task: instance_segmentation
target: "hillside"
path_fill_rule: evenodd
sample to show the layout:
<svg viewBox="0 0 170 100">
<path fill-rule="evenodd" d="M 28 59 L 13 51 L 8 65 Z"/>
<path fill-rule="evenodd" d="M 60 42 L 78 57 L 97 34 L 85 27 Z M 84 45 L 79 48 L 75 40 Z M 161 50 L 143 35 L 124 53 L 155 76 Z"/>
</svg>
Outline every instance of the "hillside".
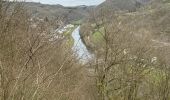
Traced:
<svg viewBox="0 0 170 100">
<path fill-rule="evenodd" d="M 170 100 L 169 88 L 169 79 L 170 71 L 169 73 L 170 45 L 170 0 L 155 0 L 143 6 L 141 6 L 133 11 L 129 11 L 129 7 L 133 6 L 120 6 L 119 5 L 120 9 L 114 9 L 117 3 L 106 3 L 110 1 L 104 3 L 102 10 L 98 12 L 94 11 L 91 15 L 81 27 L 81 35 L 84 42 L 87 46 L 96 56 L 97 60 L 96 59 L 97 64 L 95 66 L 98 77 L 97 85 L 101 94 L 103 98 L 102 100 L 166 100 Z M 120 0 L 120 5 L 129 5 L 129 3 L 125 3 Z M 113 0 L 111 1 L 117 1 Z"/>
<path fill-rule="evenodd" d="M 151 0 L 106 0 L 105 2 L 100 5 L 99 5 L 97 9 L 102 9 L 103 8 L 115 10 L 123 10 L 134 11 L 138 8 L 149 3 L 150 3 Z"/>
<path fill-rule="evenodd" d="M 123 9 L 129 9 L 125 7 L 121 10 L 118 11 L 118 8 L 117 10 L 113 8 L 109 8 L 109 6 L 114 7 L 115 3 L 110 3 L 108 2 L 115 1 L 117 0 L 108 0 L 99 6 L 100 9 L 102 5 L 104 7 L 105 7 L 103 11 L 100 11 L 96 14 L 95 21 L 90 16 L 89 18 L 84 25 L 82 25 L 81 34 L 84 39 L 85 44 L 91 49 L 97 48 L 99 43 L 101 42 L 104 35 L 104 28 L 108 30 L 108 28 L 112 27 L 112 29 L 114 25 L 118 28 L 120 28 L 120 31 L 126 31 L 127 33 L 128 34 L 133 33 L 136 35 L 134 36 L 143 37 L 145 33 L 146 36 L 151 36 L 153 40 L 154 39 L 155 39 L 159 41 L 169 42 L 170 40 L 170 34 L 169 36 L 170 28 L 169 30 L 170 24 L 169 20 L 170 16 L 170 8 L 169 1 L 153 1 L 149 4 L 140 8 L 133 12 L 124 11 Z M 125 3 L 123 1 L 119 3 L 122 5 L 127 4 L 127 2 Z M 126 6 L 129 7 L 133 7 L 131 6 Z M 121 23 L 121 26 L 118 25 Z M 118 6 L 117 4 L 118 2 L 115 4 Z M 100 47 L 101 47 L 100 43 L 99 46 Z M 147 0 L 142 0 L 145 1 Z M 115 11 L 110 11 L 113 10 Z M 116 11 L 118 12 L 113 12 Z M 123 0 L 125 1 L 127 0 Z M 89 38 L 90 36 L 90 40 Z"/>
<path fill-rule="evenodd" d="M 61 5 L 51 5 L 36 3 L 30 2 L 28 3 L 23 3 L 26 9 L 27 9 L 29 10 L 33 17 L 38 17 L 43 18 L 47 17 L 51 19 L 54 19 L 59 18 L 63 20 L 68 23 L 72 21 L 76 21 L 81 19 L 85 17 L 87 15 L 89 7 L 90 9 L 91 7 L 84 6 L 70 7 L 65 7 Z"/>
<path fill-rule="evenodd" d="M 69 7 L 64 7 L 60 5 L 44 5 L 39 3 L 9 2 L 2 0 L 0 0 L 0 100 L 82 100 L 170 100 L 170 18 L 170 0 L 108 0 L 98 6 L 89 7 L 85 6 Z M 74 0 L 73 4 L 82 0 Z M 90 4 L 93 3 L 89 0 L 85 0 Z M 60 0 L 64 3 L 67 1 Z"/>
</svg>

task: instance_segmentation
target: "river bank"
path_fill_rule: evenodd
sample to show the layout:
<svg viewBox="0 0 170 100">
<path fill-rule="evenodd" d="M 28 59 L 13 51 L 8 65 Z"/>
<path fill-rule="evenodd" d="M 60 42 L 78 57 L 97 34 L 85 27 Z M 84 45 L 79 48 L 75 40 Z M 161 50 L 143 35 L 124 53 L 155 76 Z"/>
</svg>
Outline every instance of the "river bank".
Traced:
<svg viewBox="0 0 170 100">
<path fill-rule="evenodd" d="M 86 46 L 86 44 L 84 44 L 83 39 L 80 34 L 80 26 L 79 26 L 72 32 L 72 36 L 74 40 L 74 44 L 72 48 L 74 52 L 76 52 L 78 60 L 79 58 L 81 62 L 86 62 L 94 57 L 94 56 L 95 55 L 90 52 L 89 51 Z"/>
</svg>

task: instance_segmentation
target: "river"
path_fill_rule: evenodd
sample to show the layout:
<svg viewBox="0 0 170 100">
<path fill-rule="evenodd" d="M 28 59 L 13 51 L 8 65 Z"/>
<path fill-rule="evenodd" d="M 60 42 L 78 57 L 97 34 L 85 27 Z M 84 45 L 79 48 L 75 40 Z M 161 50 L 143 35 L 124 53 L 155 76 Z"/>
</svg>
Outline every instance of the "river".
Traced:
<svg viewBox="0 0 170 100">
<path fill-rule="evenodd" d="M 74 40 L 74 45 L 72 49 L 76 52 L 77 57 L 82 63 L 86 63 L 90 60 L 93 59 L 94 55 L 89 52 L 85 45 L 82 41 L 80 35 L 80 26 L 79 26 L 72 32 L 72 36 Z"/>
</svg>

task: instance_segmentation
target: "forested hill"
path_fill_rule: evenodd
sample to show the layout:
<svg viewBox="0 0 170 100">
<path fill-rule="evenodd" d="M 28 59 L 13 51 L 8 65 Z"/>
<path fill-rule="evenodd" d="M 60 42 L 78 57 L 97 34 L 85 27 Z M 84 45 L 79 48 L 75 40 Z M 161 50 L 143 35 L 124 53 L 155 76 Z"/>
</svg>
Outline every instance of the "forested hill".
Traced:
<svg viewBox="0 0 170 100">
<path fill-rule="evenodd" d="M 68 22 L 75 21 L 79 20 L 83 18 L 87 15 L 88 11 L 88 9 L 92 7 L 91 5 L 91 7 L 87 6 L 89 7 L 82 5 L 83 6 L 69 7 L 65 7 L 61 5 L 50 5 L 38 3 L 29 2 L 27 3 L 23 3 L 26 8 L 32 15 L 32 16 L 37 17 L 43 18 L 46 17 L 54 19 L 59 18 L 63 20 L 68 23 Z"/>
<path fill-rule="evenodd" d="M 152 39 L 156 39 L 158 41 L 170 42 L 169 28 L 170 22 L 169 23 L 170 13 L 170 8 L 169 3 L 170 5 L 170 0 L 150 0 L 152 1 L 146 0 L 107 0 L 107 1 L 97 7 L 94 12 L 91 13 L 88 20 L 82 25 L 81 33 L 84 40 L 88 47 L 93 48 L 93 49 L 98 47 L 98 43 L 100 48 L 101 47 L 100 43 L 99 43 L 103 37 L 104 33 L 105 35 L 104 28 L 106 28 L 109 33 L 111 29 L 112 30 L 120 24 L 122 25 L 121 28 L 116 28 L 124 31 L 128 31 L 125 33 L 129 34 L 133 32 L 135 35 L 140 36 L 143 34 L 151 35 Z M 133 26 L 133 30 L 131 29 Z M 134 11 L 131 10 L 133 9 Z M 114 27 L 112 26 L 115 25 Z"/>
<path fill-rule="evenodd" d="M 109 8 L 113 10 L 124 10 L 135 11 L 137 7 L 138 9 L 139 7 L 150 3 L 152 1 L 150 0 L 106 0 L 105 2 L 100 5 L 99 5 L 97 9 L 105 8 L 105 7 Z"/>
</svg>

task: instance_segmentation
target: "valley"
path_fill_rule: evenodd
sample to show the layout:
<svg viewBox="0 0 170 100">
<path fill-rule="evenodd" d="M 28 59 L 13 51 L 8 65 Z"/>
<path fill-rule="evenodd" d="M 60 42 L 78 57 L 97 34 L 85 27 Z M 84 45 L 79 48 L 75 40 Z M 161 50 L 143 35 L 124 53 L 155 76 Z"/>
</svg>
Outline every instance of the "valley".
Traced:
<svg viewBox="0 0 170 100">
<path fill-rule="evenodd" d="M 169 64 L 170 57 L 170 0 L 108 0 L 95 4 L 97 5 L 89 6 L 93 2 L 87 1 L 89 5 L 83 5 L 71 6 L 75 4 L 82 4 L 81 0 L 73 1 L 70 7 L 66 7 L 59 4 L 52 4 L 48 0 L 49 4 L 42 4 L 33 0 L 30 2 L 0 0 L 0 100 L 170 100 L 170 62 Z M 68 5 L 67 2 L 59 1 Z"/>
</svg>

